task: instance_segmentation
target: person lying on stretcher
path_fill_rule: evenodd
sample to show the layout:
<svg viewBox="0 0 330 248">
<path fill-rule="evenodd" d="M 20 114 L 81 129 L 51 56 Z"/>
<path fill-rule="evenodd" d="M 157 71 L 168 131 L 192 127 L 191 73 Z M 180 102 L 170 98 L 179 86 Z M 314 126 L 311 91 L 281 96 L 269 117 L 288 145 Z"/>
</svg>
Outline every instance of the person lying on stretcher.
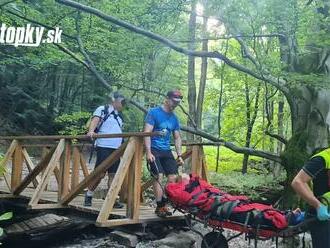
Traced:
<svg viewBox="0 0 330 248">
<path fill-rule="evenodd" d="M 204 220 L 208 220 L 209 219 L 223 221 L 229 220 L 249 225 L 259 225 L 277 229 L 284 229 L 291 225 L 296 225 L 304 220 L 304 212 L 300 211 L 300 209 L 284 211 L 277 210 L 270 205 L 267 205 L 250 201 L 247 196 L 241 195 L 231 195 L 213 186 L 204 180 L 194 175 L 188 175 L 184 174 L 179 177 L 175 183 L 169 183 L 166 187 L 166 193 L 170 202 L 177 208 L 182 209 L 195 215 Z"/>
</svg>

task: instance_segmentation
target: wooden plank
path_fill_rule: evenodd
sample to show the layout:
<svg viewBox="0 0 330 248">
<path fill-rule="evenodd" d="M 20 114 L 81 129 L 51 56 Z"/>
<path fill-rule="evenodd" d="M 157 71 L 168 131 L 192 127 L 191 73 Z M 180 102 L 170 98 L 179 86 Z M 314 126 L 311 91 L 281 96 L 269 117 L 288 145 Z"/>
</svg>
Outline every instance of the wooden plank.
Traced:
<svg viewBox="0 0 330 248">
<path fill-rule="evenodd" d="M 107 220 L 103 222 L 96 222 L 96 226 L 103 227 L 111 227 L 124 225 L 135 224 L 144 223 L 148 223 L 157 221 L 158 222 L 162 221 L 179 220 L 184 219 L 184 216 L 182 215 L 166 217 L 167 218 L 161 218 L 154 214 L 154 217 L 148 217 L 144 218 L 136 219 L 135 220 L 127 218 L 123 219 L 117 219 Z"/>
<path fill-rule="evenodd" d="M 192 165 L 191 172 L 195 174 L 197 174 L 199 165 L 198 166 L 199 162 L 199 146 L 192 146 Z"/>
<path fill-rule="evenodd" d="M 185 160 L 191 156 L 192 154 L 192 150 L 190 149 L 188 150 L 186 150 L 182 155 L 182 159 Z"/>
<path fill-rule="evenodd" d="M 13 189 L 19 185 L 21 181 L 22 175 L 23 162 L 22 147 L 20 144 L 17 144 L 13 157 L 12 169 L 11 180 L 11 189 Z"/>
<path fill-rule="evenodd" d="M 51 174 L 54 170 L 63 152 L 65 145 L 65 140 L 63 139 L 61 139 L 46 169 L 45 168 L 45 172 L 43 175 L 40 183 L 34 193 L 28 205 L 34 205 L 38 203 L 38 201 L 41 197 L 41 195 L 49 181 Z"/>
<path fill-rule="evenodd" d="M 41 158 L 43 159 L 48 153 L 50 149 L 50 148 L 46 143 L 46 147 L 45 145 L 42 149 L 42 153 Z M 59 143 L 55 144 L 55 147 L 53 147 L 53 151 L 55 151 L 56 148 L 58 144 Z M 44 173 L 44 171 L 46 167 L 42 170 L 41 177 Z M 45 189 L 46 191 L 47 189 L 47 185 Z"/>
<path fill-rule="evenodd" d="M 9 193 L 10 194 L 5 194 L 1 193 L 0 195 L 0 199 L 7 199 L 16 198 L 18 197 L 14 195 Z"/>
<path fill-rule="evenodd" d="M 135 220 L 127 218 L 123 219 L 120 219 L 108 220 L 101 222 L 96 222 L 96 226 L 103 227 L 109 227 L 125 225 L 131 224 L 135 224 L 142 223 L 138 220 Z"/>
<path fill-rule="evenodd" d="M 23 156 L 25 160 L 29 173 L 35 168 L 35 167 L 32 161 L 27 152 L 26 148 L 23 148 L 22 151 Z M 40 181 L 40 177 L 38 175 L 32 182 L 35 188 L 36 188 Z"/>
<path fill-rule="evenodd" d="M 55 176 L 55 178 L 59 186 L 61 183 L 60 168 L 59 170 L 60 166 L 60 162 L 58 161 L 57 160 L 55 167 L 53 171 Z"/>
<path fill-rule="evenodd" d="M 201 150 L 202 162 L 201 175 L 204 180 L 208 181 L 207 172 L 207 166 L 205 156 L 203 147 L 201 147 L 201 148 L 200 152 Z"/>
<path fill-rule="evenodd" d="M 134 154 L 136 142 L 134 138 L 130 138 L 127 146 L 124 153 L 119 165 L 118 169 L 114 177 L 113 181 L 107 194 L 106 198 L 99 214 L 97 218 L 97 222 L 103 222 L 107 220 L 112 209 L 123 182 Z"/>
<path fill-rule="evenodd" d="M 55 149 L 55 146 L 37 165 L 23 180 L 20 185 L 19 185 L 13 190 L 13 194 L 16 195 L 20 194 L 31 182 L 32 180 L 36 178 L 36 177 L 48 164 L 52 156 Z"/>
<path fill-rule="evenodd" d="M 43 203 L 41 204 L 34 204 L 30 205 L 29 203 L 28 209 L 34 209 L 32 210 L 39 209 L 58 209 L 67 208 L 67 207 L 60 204 L 54 203 L 56 204 L 48 203 Z"/>
<path fill-rule="evenodd" d="M 69 190 L 70 171 L 71 163 L 71 142 L 67 141 L 66 141 L 65 145 L 65 149 L 62 163 L 61 164 L 61 174 L 60 172 L 61 180 L 61 185 L 59 193 L 59 200 L 63 198 L 64 196 L 64 195 L 68 194 Z"/>
<path fill-rule="evenodd" d="M 127 202 L 128 196 L 128 179 L 129 181 L 128 176 L 130 175 L 126 174 L 125 179 L 124 177 L 123 183 L 120 190 L 119 195 L 121 203 L 122 202 Z"/>
<path fill-rule="evenodd" d="M 112 166 L 114 162 L 118 160 L 124 151 L 127 145 L 127 142 L 123 144 L 107 158 L 98 166 L 82 181 L 79 184 L 76 188 L 71 190 L 61 201 L 62 204 L 67 204 L 74 198 L 84 189 L 101 174 L 105 171 L 111 166 Z"/>
<path fill-rule="evenodd" d="M 128 174 L 128 190 L 127 213 L 127 217 L 133 219 L 137 219 L 139 218 L 140 210 L 140 205 L 141 183 L 142 164 L 143 154 L 143 140 L 140 138 L 134 138 L 135 140 L 135 149 L 134 156 L 131 162 L 130 168 L 130 172 Z"/>
<path fill-rule="evenodd" d="M 39 135 L 40 136 L 36 135 L 32 136 L 0 136 L 0 140 L 14 140 L 12 139 L 21 140 L 52 140 L 71 139 L 90 140 L 90 136 L 86 135 L 42 135 L 44 136 Z M 158 136 L 162 136 L 163 134 L 164 133 L 158 131 L 156 132 L 129 132 L 125 133 L 109 134 L 97 134 L 92 137 L 97 138 L 116 138 L 120 137 L 124 138 L 135 137 L 139 137 Z"/>
<path fill-rule="evenodd" d="M 198 176 L 202 177 L 202 167 L 203 159 L 202 148 L 200 145 L 198 148 L 198 160 L 197 175 L 200 175 Z"/>
<path fill-rule="evenodd" d="M 86 163 L 86 161 L 82 153 L 80 153 L 80 163 L 85 179 L 89 174 L 89 173 Z"/>
<path fill-rule="evenodd" d="M 80 153 L 77 147 L 73 147 L 73 163 L 72 168 L 71 183 L 71 187 L 72 189 L 76 187 L 79 183 L 79 173 L 80 157 Z"/>
<path fill-rule="evenodd" d="M 12 156 L 15 150 L 17 145 L 18 145 L 18 141 L 17 140 L 13 140 L 10 145 L 4 157 L 0 163 L 0 167 L 5 167 L 3 168 L 7 169 L 7 167 L 6 165 L 8 161 Z M 11 190 L 11 179 L 7 174 L 7 172 L 5 172 L 4 176 L 6 184 L 9 190 Z"/>
</svg>

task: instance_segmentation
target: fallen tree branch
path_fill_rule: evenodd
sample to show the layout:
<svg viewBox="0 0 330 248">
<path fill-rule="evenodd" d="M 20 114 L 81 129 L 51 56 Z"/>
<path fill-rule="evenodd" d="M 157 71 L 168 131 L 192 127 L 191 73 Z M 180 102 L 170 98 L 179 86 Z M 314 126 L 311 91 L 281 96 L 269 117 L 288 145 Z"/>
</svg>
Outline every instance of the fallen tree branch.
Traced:
<svg viewBox="0 0 330 248">
<path fill-rule="evenodd" d="M 268 82 L 276 87 L 282 87 L 281 90 L 283 90 L 285 94 L 289 94 L 283 86 L 286 82 L 283 80 L 278 80 L 273 75 L 267 74 L 261 75 L 254 71 L 240 64 L 236 63 L 227 57 L 217 51 L 210 52 L 206 51 L 194 51 L 186 49 L 177 45 L 170 40 L 162 36 L 146 30 L 106 14 L 92 7 L 81 4 L 71 0 L 54 0 L 59 3 L 97 16 L 102 19 L 122 27 L 131 31 L 142 35 L 154 40 L 158 41 L 166 46 L 167 46 L 180 53 L 191 56 L 200 57 L 204 57 L 220 59 L 233 68 L 245 73 L 257 79 Z"/>
<path fill-rule="evenodd" d="M 260 157 L 266 158 L 273 161 L 281 163 L 281 158 L 275 154 L 258 150 L 253 149 L 251 148 L 239 147 L 230 142 L 223 140 L 211 135 L 204 131 L 196 128 L 185 126 L 181 126 L 181 130 L 197 135 L 214 142 L 220 142 L 224 146 L 237 153 L 247 154 Z M 79 45 L 80 50 L 86 59 L 87 65 L 83 61 L 79 59 L 71 52 L 66 52 L 76 60 L 81 63 L 89 69 L 96 77 L 107 89 L 111 89 L 111 84 L 108 83 L 97 70 L 93 62 L 88 55 L 84 49 L 83 45 L 78 32 L 77 40 Z M 130 98 L 128 102 L 129 103 L 136 107 L 141 111 L 146 114 L 148 111 L 144 106 Z"/>
</svg>

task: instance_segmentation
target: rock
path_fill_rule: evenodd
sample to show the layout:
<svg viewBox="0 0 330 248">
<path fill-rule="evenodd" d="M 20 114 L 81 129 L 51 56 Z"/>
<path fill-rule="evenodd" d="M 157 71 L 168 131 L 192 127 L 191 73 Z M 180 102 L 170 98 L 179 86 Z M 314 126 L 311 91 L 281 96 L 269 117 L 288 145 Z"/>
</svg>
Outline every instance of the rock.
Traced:
<svg viewBox="0 0 330 248">
<path fill-rule="evenodd" d="M 122 231 L 119 231 L 117 230 L 110 233 L 111 240 L 112 239 L 122 245 L 124 245 L 130 247 L 136 247 L 136 246 L 138 243 L 138 239 L 136 235 L 129 234 Z"/>
<path fill-rule="evenodd" d="M 171 233 L 167 235 L 164 239 L 158 240 L 153 242 L 156 247 L 163 248 L 184 248 L 184 247 L 188 248 L 193 247 L 194 244 L 196 243 L 195 236 L 192 232 L 185 232 L 181 231 L 177 233 Z"/>
</svg>

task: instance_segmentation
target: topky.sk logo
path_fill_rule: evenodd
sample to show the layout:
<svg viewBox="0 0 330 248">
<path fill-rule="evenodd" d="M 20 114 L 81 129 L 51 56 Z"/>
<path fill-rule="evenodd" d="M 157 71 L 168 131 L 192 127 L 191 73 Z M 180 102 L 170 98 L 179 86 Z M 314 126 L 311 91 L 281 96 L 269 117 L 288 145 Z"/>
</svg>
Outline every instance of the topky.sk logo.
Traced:
<svg viewBox="0 0 330 248">
<path fill-rule="evenodd" d="M 28 24 L 24 27 L 18 27 L 8 26 L 2 22 L 0 29 L 0 45 L 12 45 L 16 47 L 20 46 L 37 47 L 42 43 L 54 43 L 58 44 L 61 43 L 61 38 L 62 30 L 57 27 L 46 32 L 44 27 L 35 27 Z M 45 32 L 45 37 L 43 36 Z"/>
</svg>

